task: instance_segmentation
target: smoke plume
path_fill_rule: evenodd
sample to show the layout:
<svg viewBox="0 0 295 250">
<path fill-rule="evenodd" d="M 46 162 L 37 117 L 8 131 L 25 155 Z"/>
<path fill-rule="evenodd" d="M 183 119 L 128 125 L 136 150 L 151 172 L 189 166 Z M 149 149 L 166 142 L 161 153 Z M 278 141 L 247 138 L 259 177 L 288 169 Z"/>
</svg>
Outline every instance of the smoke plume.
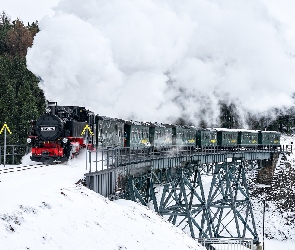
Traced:
<svg viewBox="0 0 295 250">
<path fill-rule="evenodd" d="M 275 107 L 293 105 L 292 94 L 295 90 L 295 78 L 294 43 L 292 44 L 286 28 L 281 21 L 262 0 L 185 0 L 181 1 L 171 0 L 61 0 L 52 17 L 45 17 L 40 22 L 40 31 L 35 38 L 34 43 L 27 56 L 28 68 L 42 79 L 40 85 L 49 101 L 57 101 L 59 105 L 77 105 L 84 106 L 98 114 L 114 117 L 163 122 L 172 122 L 181 116 L 197 125 L 201 120 L 205 120 L 208 125 L 218 124 L 219 103 L 236 103 L 242 118 L 245 111 L 260 113 Z"/>
</svg>

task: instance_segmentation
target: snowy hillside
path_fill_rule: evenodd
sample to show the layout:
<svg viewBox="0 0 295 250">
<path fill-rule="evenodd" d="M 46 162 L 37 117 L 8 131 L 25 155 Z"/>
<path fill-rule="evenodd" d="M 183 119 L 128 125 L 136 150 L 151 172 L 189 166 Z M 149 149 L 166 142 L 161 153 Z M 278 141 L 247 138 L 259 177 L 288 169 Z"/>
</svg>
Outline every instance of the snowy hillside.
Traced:
<svg viewBox="0 0 295 250">
<path fill-rule="evenodd" d="M 65 165 L 46 166 L 24 171 L 0 174 L 0 249 L 10 250 L 28 249 L 32 250 L 49 249 L 69 249 L 73 250 L 90 249 L 116 250 L 123 249 L 134 250 L 147 249 L 203 249 L 194 240 L 150 210 L 131 201 L 120 200 L 112 202 L 80 185 L 75 184 L 85 173 L 84 159 L 81 155 L 80 160 L 74 160 Z M 29 163 L 26 159 L 24 163 Z"/>
<path fill-rule="evenodd" d="M 294 148 L 293 153 L 284 157 L 279 157 L 273 179 L 270 185 L 260 185 L 256 183 L 256 175 L 258 171 L 254 171 L 248 175 L 250 182 L 252 196 L 251 197 L 257 230 L 259 234 L 260 241 L 263 240 L 262 228 L 263 222 L 263 200 L 266 200 L 265 219 L 265 245 L 267 250 L 276 250 L 280 249 L 285 250 L 291 250 L 295 249 L 295 204 L 294 200 L 295 186 L 294 178 L 295 174 L 295 161 Z M 282 136 L 281 141 L 282 144 L 289 145 L 295 142 L 295 137 Z M 252 187 L 254 181 L 255 183 Z"/>
<path fill-rule="evenodd" d="M 80 157 L 71 161 L 66 165 L 45 166 L 19 172 L 17 171 L 5 174 L 0 174 L 0 197 L 1 201 L 0 212 L 0 249 L 31 249 L 72 249 L 126 249 L 130 250 L 145 249 L 203 249 L 197 243 L 179 229 L 174 227 L 149 209 L 133 202 L 124 200 L 110 201 L 86 188 L 76 183 L 81 179 L 86 171 L 84 155 L 80 155 Z M 295 231 L 294 222 L 295 214 L 293 209 L 286 211 L 277 208 L 279 203 L 270 199 L 267 201 L 265 227 L 265 246 L 267 250 L 275 250 L 279 249 L 290 250 L 295 248 Z M 262 242 L 262 199 L 268 195 L 262 189 L 262 194 L 258 197 L 252 197 L 253 209 L 260 240 Z M 284 165 L 295 169 L 295 155 L 291 154 L 284 161 Z M 289 145 L 293 138 L 282 138 L 285 143 Z M 33 164 L 25 157 L 23 165 Z M 271 195 L 279 191 L 273 188 L 269 190 Z"/>
</svg>

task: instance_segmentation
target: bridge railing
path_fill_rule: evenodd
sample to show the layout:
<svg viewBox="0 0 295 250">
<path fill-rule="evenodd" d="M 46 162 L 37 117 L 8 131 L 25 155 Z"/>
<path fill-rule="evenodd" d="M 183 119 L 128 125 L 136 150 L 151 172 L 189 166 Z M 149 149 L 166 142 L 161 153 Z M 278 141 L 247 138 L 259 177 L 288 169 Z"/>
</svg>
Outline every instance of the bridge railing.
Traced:
<svg viewBox="0 0 295 250">
<path fill-rule="evenodd" d="M 89 172 L 96 172 L 108 169 L 112 169 L 120 167 L 124 168 L 125 167 L 131 168 L 136 165 L 137 168 L 145 167 L 156 161 L 161 165 L 161 160 L 168 162 L 171 160 L 175 161 L 178 159 L 186 160 L 191 160 L 193 156 L 201 156 L 199 155 L 207 156 L 214 155 L 216 156 L 228 153 L 240 154 L 238 153 L 253 153 L 253 155 L 266 152 L 269 153 L 288 153 L 292 152 L 292 145 L 284 145 L 277 147 L 275 147 L 268 145 L 261 147 L 250 147 L 232 148 L 209 147 L 195 148 L 188 146 L 174 146 L 170 148 L 165 147 L 156 149 L 152 147 L 132 148 L 127 147 L 123 148 L 106 148 L 108 149 L 98 148 L 94 151 L 89 151 L 89 164 L 90 162 Z"/>
<path fill-rule="evenodd" d="M 254 250 L 253 239 L 239 238 L 200 238 L 202 239 L 198 239 L 198 242 L 208 250 L 229 250 L 227 249 L 234 250 Z"/>
</svg>

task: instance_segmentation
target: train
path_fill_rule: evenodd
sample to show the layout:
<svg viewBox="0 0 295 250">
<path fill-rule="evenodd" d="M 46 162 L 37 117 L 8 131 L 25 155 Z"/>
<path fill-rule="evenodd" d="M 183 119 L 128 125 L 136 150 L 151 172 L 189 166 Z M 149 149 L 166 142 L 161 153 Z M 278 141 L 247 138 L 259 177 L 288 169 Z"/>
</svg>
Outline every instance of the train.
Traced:
<svg viewBox="0 0 295 250">
<path fill-rule="evenodd" d="M 83 107 L 75 106 L 57 106 L 57 103 L 49 103 L 47 108 L 45 114 L 37 119 L 32 121 L 31 124 L 30 134 L 27 139 L 27 143 L 31 148 L 31 160 L 33 161 L 47 163 L 58 163 L 67 161 L 71 157 L 78 154 L 82 148 L 86 147 L 86 137 L 87 133 L 83 133 L 86 135 L 81 135 L 85 126 L 91 127 L 94 123 L 94 113 L 87 110 Z M 88 141 L 91 145 L 91 140 Z"/>
<path fill-rule="evenodd" d="M 270 148 L 274 149 L 280 146 L 280 133 L 275 131 L 269 131 L 238 129 L 214 128 L 199 129 L 193 126 L 183 125 L 133 121 L 97 115 L 83 107 L 75 106 L 58 106 L 56 102 L 48 103 L 45 114 L 40 117 L 36 120 L 32 121 L 31 126 L 30 134 L 27 139 L 27 142 L 31 148 L 31 160 L 39 162 L 54 163 L 64 162 L 78 154 L 82 148 L 94 149 L 101 148 L 128 148 L 134 150 L 152 149 L 151 152 L 155 152 L 164 150 L 168 150 L 176 146 L 191 149 L 198 151 L 214 149 L 239 150 L 257 148 L 257 149 Z"/>
</svg>

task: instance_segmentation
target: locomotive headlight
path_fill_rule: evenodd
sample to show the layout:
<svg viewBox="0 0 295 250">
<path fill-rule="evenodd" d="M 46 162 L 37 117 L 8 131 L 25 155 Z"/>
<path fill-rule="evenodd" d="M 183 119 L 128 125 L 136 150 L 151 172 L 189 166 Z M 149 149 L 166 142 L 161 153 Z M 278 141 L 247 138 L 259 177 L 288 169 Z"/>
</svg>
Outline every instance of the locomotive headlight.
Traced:
<svg viewBox="0 0 295 250">
<path fill-rule="evenodd" d="M 27 142 L 28 144 L 31 143 L 32 139 L 31 141 L 31 138 L 27 138 Z"/>
<path fill-rule="evenodd" d="M 63 138 L 63 143 L 67 143 L 68 139 L 67 138 Z"/>
</svg>

